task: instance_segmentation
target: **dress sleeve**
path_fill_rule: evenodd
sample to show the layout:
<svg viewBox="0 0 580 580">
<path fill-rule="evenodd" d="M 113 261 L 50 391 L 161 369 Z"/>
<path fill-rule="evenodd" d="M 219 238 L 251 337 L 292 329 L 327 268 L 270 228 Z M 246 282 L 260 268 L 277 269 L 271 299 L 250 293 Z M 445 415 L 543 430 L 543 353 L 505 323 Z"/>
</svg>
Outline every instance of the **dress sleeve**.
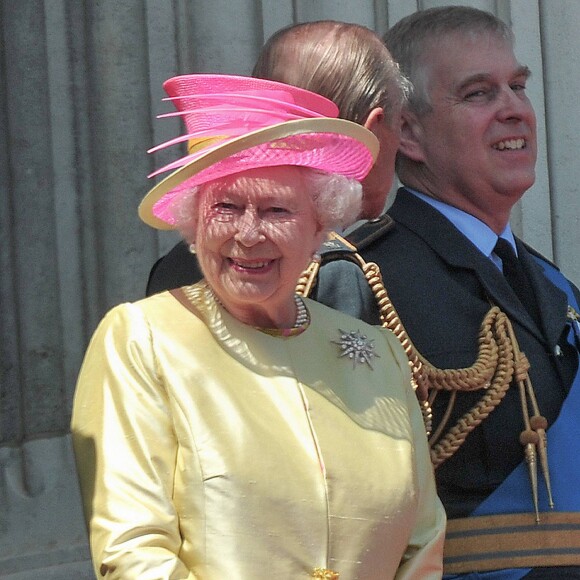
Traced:
<svg viewBox="0 0 580 580">
<path fill-rule="evenodd" d="M 443 547 L 446 524 L 446 515 L 442 504 L 437 494 L 433 467 L 431 462 L 423 418 L 418 401 L 410 381 L 410 369 L 406 355 L 397 338 L 389 331 L 383 329 L 382 332 L 386 333 L 394 356 L 399 359 L 401 365 L 407 367 L 409 380 L 407 392 L 407 404 L 414 441 L 414 470 L 415 488 L 417 496 L 416 517 L 406 550 L 396 575 L 396 580 L 440 580 L 442 576 Z"/>
<path fill-rule="evenodd" d="M 97 578 L 118 579 L 195 579 L 194 575 L 178 557 L 182 543 L 177 512 L 172 502 L 177 446 L 166 391 L 158 375 L 150 329 L 140 309 L 134 305 L 126 304 L 115 308 L 105 317 L 95 332 L 85 356 L 76 388 L 71 427 L 86 519 L 89 529 L 92 559 Z"/>
</svg>

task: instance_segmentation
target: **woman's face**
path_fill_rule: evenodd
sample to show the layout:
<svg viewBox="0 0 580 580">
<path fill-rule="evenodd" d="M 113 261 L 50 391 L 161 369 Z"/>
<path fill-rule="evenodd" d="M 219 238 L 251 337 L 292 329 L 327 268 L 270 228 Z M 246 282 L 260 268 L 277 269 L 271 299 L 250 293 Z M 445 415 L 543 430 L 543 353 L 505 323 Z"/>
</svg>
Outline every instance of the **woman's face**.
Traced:
<svg viewBox="0 0 580 580">
<path fill-rule="evenodd" d="M 299 276 L 322 241 L 324 232 L 318 221 L 314 205 L 304 179 L 305 168 L 285 166 L 250 170 L 210 183 L 200 191 L 196 229 L 196 252 L 206 279 L 226 309 L 237 318 L 248 324 L 273 327 L 292 326 L 295 318 L 294 291 Z"/>
</svg>

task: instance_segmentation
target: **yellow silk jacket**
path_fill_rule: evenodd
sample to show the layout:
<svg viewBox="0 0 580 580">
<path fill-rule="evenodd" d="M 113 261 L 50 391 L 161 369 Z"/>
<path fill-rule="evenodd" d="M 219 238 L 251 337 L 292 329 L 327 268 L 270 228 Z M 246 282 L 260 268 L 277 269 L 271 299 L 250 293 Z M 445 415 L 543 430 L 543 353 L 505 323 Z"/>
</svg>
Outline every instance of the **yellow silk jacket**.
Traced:
<svg viewBox="0 0 580 580">
<path fill-rule="evenodd" d="M 216 303 L 204 282 L 176 291 L 162 293 L 138 302 L 117 306 L 105 317 L 94 334 L 79 376 L 73 411 L 72 432 L 96 576 L 109 579 L 290 580 L 337 577 L 341 580 L 440 579 L 445 517 L 435 487 L 420 410 L 410 385 L 410 372 L 404 352 L 393 335 L 306 299 L 312 324 L 297 336 L 275 336 L 240 323 Z"/>
</svg>

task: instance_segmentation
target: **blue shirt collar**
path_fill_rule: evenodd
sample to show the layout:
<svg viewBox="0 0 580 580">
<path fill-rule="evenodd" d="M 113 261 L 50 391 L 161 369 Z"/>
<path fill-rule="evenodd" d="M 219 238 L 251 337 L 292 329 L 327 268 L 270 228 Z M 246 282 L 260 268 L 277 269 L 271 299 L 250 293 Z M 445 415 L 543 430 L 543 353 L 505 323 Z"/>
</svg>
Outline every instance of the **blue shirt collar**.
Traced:
<svg viewBox="0 0 580 580">
<path fill-rule="evenodd" d="M 479 219 L 455 207 L 415 190 L 405 187 L 408 191 L 434 208 L 450 221 L 460 232 L 476 246 L 478 250 L 493 262 L 497 267 L 501 269 L 501 261 L 493 252 L 498 236 L 495 232 Z M 511 244 L 517 256 L 517 250 L 513 233 L 509 223 L 499 237 L 503 238 Z"/>
</svg>

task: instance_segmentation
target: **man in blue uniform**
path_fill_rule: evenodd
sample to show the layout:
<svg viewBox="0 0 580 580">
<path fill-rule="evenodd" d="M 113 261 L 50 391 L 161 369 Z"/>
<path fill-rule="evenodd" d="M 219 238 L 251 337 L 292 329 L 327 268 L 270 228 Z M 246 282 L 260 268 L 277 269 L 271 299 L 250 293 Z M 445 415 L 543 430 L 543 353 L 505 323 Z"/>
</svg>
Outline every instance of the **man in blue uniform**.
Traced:
<svg viewBox="0 0 580 580">
<path fill-rule="evenodd" d="M 423 356 L 432 376 L 434 431 L 431 442 L 439 493 L 449 516 L 445 564 L 448 578 L 531 579 L 580 578 L 580 467 L 580 381 L 578 377 L 578 290 L 550 263 L 513 235 L 509 223 L 511 208 L 534 183 L 536 155 L 536 118 L 525 91 L 530 71 L 515 59 L 511 29 L 491 14 L 466 7 L 444 7 L 417 12 L 394 25 L 385 36 L 386 45 L 416 89 L 403 111 L 397 173 L 403 185 L 388 213 L 395 225 L 386 234 L 358 248 L 365 260 L 379 265 L 387 292 L 415 349 Z M 373 297 L 353 265 L 335 261 L 321 268 L 316 299 L 368 320 Z M 497 322 L 497 309 L 491 311 L 489 324 L 480 332 L 481 324 L 492 307 L 498 307 L 509 319 Z M 436 371 L 471 367 L 480 354 L 480 365 L 458 373 Z M 490 352 L 499 348 L 499 362 Z M 436 385 L 438 375 L 447 377 Z"/>
</svg>

